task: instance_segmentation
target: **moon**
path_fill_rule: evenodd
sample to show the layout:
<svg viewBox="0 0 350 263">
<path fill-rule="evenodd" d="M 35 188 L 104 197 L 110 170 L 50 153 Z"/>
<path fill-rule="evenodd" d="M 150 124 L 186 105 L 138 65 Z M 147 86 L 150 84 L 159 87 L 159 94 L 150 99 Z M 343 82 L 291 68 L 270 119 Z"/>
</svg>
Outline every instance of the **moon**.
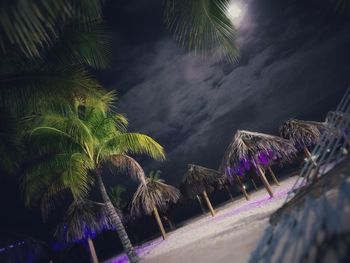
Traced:
<svg viewBox="0 0 350 263">
<path fill-rule="evenodd" d="M 240 17 L 242 13 L 242 11 L 237 5 L 237 4 L 232 3 L 228 6 L 227 10 L 227 14 L 228 18 L 231 18 L 229 19 L 234 20 Z"/>
</svg>

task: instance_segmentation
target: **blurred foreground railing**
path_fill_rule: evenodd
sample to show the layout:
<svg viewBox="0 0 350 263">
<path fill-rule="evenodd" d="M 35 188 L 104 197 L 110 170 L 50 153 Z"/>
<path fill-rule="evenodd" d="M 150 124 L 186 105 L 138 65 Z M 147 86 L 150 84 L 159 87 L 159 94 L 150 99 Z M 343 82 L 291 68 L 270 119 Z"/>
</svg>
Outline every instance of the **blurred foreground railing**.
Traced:
<svg viewBox="0 0 350 263">
<path fill-rule="evenodd" d="M 265 262 L 327 262 L 346 262 L 350 257 L 350 175 L 350 163 L 347 156 L 347 149 L 350 145 L 350 87 L 345 93 L 336 110 L 327 114 L 326 128 L 317 144 L 312 151 L 312 158 L 306 162 L 296 182 L 287 197 L 284 205 L 271 216 L 269 225 L 251 256 L 250 263 Z"/>
</svg>

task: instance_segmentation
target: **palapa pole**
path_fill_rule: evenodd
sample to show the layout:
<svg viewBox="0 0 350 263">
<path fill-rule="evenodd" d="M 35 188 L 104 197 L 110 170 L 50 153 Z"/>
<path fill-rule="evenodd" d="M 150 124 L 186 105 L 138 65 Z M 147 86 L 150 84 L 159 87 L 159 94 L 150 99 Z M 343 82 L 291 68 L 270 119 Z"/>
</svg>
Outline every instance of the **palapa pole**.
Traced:
<svg viewBox="0 0 350 263">
<path fill-rule="evenodd" d="M 245 197 L 247 199 L 245 200 L 249 200 L 249 196 L 240 179 L 236 174 L 235 177 L 238 183 L 241 190 L 241 191 Z"/>
<path fill-rule="evenodd" d="M 158 211 L 156 207 L 154 207 L 153 210 L 154 211 L 154 215 L 158 224 L 160 230 L 162 235 L 164 241 L 166 239 L 166 235 L 163 224 L 162 224 Z"/>
<path fill-rule="evenodd" d="M 313 159 L 311 154 L 309 150 L 308 151 L 307 147 L 304 147 L 304 151 L 307 158 L 311 160 L 315 167 L 316 165 L 317 167 L 317 164 L 314 159 Z"/>
<path fill-rule="evenodd" d="M 268 165 L 268 169 L 275 183 L 279 186 L 280 184 L 275 175 L 271 167 L 269 166 Z"/>
<path fill-rule="evenodd" d="M 256 165 L 256 170 L 262 181 L 267 191 L 271 198 L 272 196 L 273 198 L 273 193 L 270 185 L 266 178 L 264 173 L 259 165 Z"/>
<path fill-rule="evenodd" d="M 255 182 L 253 177 L 250 175 L 248 175 L 248 177 L 252 183 L 256 191 L 258 190 L 258 188 Z"/>
<path fill-rule="evenodd" d="M 204 215 L 205 213 L 206 212 L 201 199 L 199 195 L 196 195 L 196 197 L 200 205 L 201 209 Z"/>
<path fill-rule="evenodd" d="M 99 263 L 96 252 L 92 239 L 89 237 L 87 240 L 89 250 L 90 254 L 90 257 L 91 263 Z"/>
<path fill-rule="evenodd" d="M 209 209 L 212 216 L 215 216 L 215 212 L 213 208 L 206 192 L 207 191 L 203 191 L 203 195 Z"/>
<path fill-rule="evenodd" d="M 227 185 L 224 185 L 224 187 L 228 194 L 232 202 L 234 201 L 234 199 Z"/>
</svg>

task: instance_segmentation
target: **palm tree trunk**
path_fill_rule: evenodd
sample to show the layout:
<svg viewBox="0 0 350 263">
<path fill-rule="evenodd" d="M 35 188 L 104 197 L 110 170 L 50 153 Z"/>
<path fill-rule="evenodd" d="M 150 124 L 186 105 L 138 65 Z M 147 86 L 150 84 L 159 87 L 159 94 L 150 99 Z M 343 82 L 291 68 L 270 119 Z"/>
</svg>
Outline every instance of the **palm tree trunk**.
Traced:
<svg viewBox="0 0 350 263">
<path fill-rule="evenodd" d="M 206 212 L 201 199 L 199 195 L 196 195 L 196 197 L 200 205 L 201 209 L 204 215 L 205 213 Z"/>
<path fill-rule="evenodd" d="M 203 191 L 203 195 L 209 209 L 212 216 L 215 216 L 215 212 L 207 195 L 206 191 Z"/>
<path fill-rule="evenodd" d="M 224 185 L 224 187 L 228 194 L 232 202 L 234 202 L 234 199 L 227 185 Z"/>
<path fill-rule="evenodd" d="M 93 242 L 91 238 L 88 238 L 87 241 L 90 254 L 90 257 L 91 263 L 97 263 L 99 262 L 97 256 L 95 248 Z"/>
<path fill-rule="evenodd" d="M 116 228 L 116 230 L 121 241 L 123 247 L 129 259 L 130 263 L 137 263 L 139 262 L 139 258 L 134 249 L 131 243 L 124 227 L 119 216 L 116 211 L 108 195 L 104 185 L 102 179 L 101 175 L 98 173 L 96 174 L 97 184 L 100 192 L 104 203 L 105 205 L 111 220 Z"/>
<path fill-rule="evenodd" d="M 256 165 L 256 170 L 262 181 L 267 191 L 271 198 L 272 196 L 273 198 L 273 193 L 270 185 L 266 178 L 264 173 L 259 165 Z"/>
<path fill-rule="evenodd" d="M 238 183 L 241 190 L 241 191 L 245 197 L 247 201 L 248 199 L 249 201 L 249 196 L 240 179 L 236 174 L 235 176 L 236 180 Z"/>
<path fill-rule="evenodd" d="M 164 241 L 166 238 L 166 234 L 164 228 L 164 227 L 160 218 L 158 211 L 156 207 L 153 208 L 155 218 L 156 218 L 157 223 L 161 232 L 163 239 Z"/>
<path fill-rule="evenodd" d="M 273 171 L 269 165 L 268 168 L 268 169 L 273 179 L 277 186 L 278 185 L 279 187 L 280 184 L 275 175 Z"/>
</svg>

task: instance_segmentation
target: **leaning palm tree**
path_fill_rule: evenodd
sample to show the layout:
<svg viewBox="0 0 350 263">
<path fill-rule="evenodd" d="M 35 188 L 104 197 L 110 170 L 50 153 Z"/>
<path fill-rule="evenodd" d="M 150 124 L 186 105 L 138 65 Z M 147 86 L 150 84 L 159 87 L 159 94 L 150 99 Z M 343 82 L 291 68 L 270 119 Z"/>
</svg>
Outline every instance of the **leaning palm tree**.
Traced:
<svg viewBox="0 0 350 263">
<path fill-rule="evenodd" d="M 166 235 L 158 210 L 165 211 L 168 207 L 169 203 L 176 203 L 179 199 L 180 194 L 179 190 L 172 186 L 167 184 L 165 184 L 164 180 L 160 179 L 160 170 L 156 171 L 151 171 L 145 182 L 141 182 L 138 187 L 132 199 L 131 206 L 131 214 L 135 216 L 143 214 L 149 215 L 153 213 L 161 232 L 162 236 L 165 241 Z"/>
<path fill-rule="evenodd" d="M 88 200 L 74 200 L 64 215 L 62 222 L 58 225 L 54 234 L 57 239 L 66 244 L 70 244 L 77 243 L 86 240 L 90 254 L 90 258 L 92 263 L 98 263 L 98 259 L 92 238 L 102 231 L 107 230 L 113 230 L 114 228 L 112 223 L 108 215 L 106 208 L 103 204 L 95 202 Z"/>
<path fill-rule="evenodd" d="M 238 57 L 238 50 L 236 44 L 236 30 L 229 16 L 230 0 L 193 0 L 189 1 L 167 0 L 165 6 L 165 20 L 167 25 L 171 32 L 173 32 L 177 41 L 186 48 L 195 53 L 205 57 L 210 55 L 217 54 L 231 62 L 235 62 Z"/>
<path fill-rule="evenodd" d="M 220 169 L 229 177 L 236 176 L 241 176 L 253 167 L 256 171 L 270 196 L 273 197 L 273 193 L 269 183 L 265 176 L 264 167 L 268 167 L 273 160 L 277 160 L 290 161 L 294 157 L 296 150 L 292 144 L 292 143 L 285 139 L 279 137 L 266 134 L 239 130 L 236 133 L 232 141 L 228 147 L 224 155 Z"/>
<path fill-rule="evenodd" d="M 209 199 L 207 193 L 212 191 L 214 188 L 213 186 L 217 183 L 218 177 L 218 172 L 214 171 L 214 170 L 197 165 L 189 164 L 188 166 L 188 170 L 184 176 L 182 180 L 181 185 L 182 194 L 186 197 L 193 200 L 196 199 L 198 200 L 201 206 L 202 206 L 200 197 L 198 196 L 202 195 L 207 205 L 212 216 L 214 216 L 215 212 Z"/>
<path fill-rule="evenodd" d="M 57 107 L 50 110 L 45 114 L 37 116 L 33 121 L 30 139 L 32 144 L 37 146 L 36 152 L 44 156 L 50 156 L 45 161 L 28 172 L 24 181 L 29 182 L 47 174 L 57 177 L 57 184 L 50 184 L 49 195 L 58 194 L 65 186 L 69 186 L 74 198 L 78 199 L 85 198 L 94 184 L 99 190 L 109 215 L 125 250 L 131 262 L 138 262 L 138 258 L 130 242 L 121 220 L 108 195 L 102 179 L 102 170 L 106 164 L 112 165 L 115 171 L 125 171 L 141 181 L 145 181 L 142 169 L 138 163 L 126 154 L 145 154 L 157 160 L 165 159 L 163 148 L 149 136 L 137 133 L 130 133 L 126 132 L 127 121 L 124 116 L 110 111 L 94 107 L 94 101 L 86 100 L 82 101 L 76 100 L 74 103 Z M 31 204 L 36 190 L 29 183 L 25 189 L 25 194 L 27 198 L 27 204 Z M 48 206 L 53 205 L 48 202 Z"/>
<path fill-rule="evenodd" d="M 310 153 L 309 148 L 316 144 L 319 140 L 321 135 L 321 131 L 328 129 L 328 124 L 325 122 L 306 121 L 294 119 L 289 120 L 284 122 L 279 128 L 280 136 L 291 141 L 295 147 L 299 150 L 303 150 L 305 154 L 306 158 L 310 160 L 316 165 L 315 161 Z"/>
</svg>

